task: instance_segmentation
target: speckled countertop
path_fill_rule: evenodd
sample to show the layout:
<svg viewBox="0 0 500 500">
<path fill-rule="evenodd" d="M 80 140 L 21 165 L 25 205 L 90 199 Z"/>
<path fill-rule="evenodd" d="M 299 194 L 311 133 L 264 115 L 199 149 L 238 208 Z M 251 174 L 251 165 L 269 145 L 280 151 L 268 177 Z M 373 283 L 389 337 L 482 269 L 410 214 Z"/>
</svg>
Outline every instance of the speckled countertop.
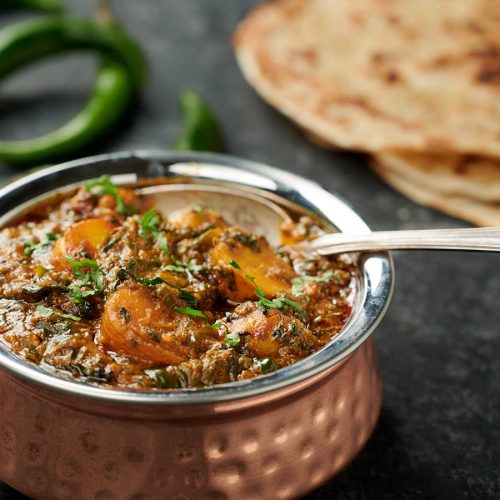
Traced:
<svg viewBox="0 0 500 500">
<path fill-rule="evenodd" d="M 453 252 L 416 252 L 394 253 L 397 277 L 394 297 L 388 314 L 376 333 L 385 386 L 383 408 L 377 429 L 365 449 L 343 473 L 306 498 L 311 499 L 491 499 L 500 497 L 500 255 Z M 321 182 L 323 186 L 347 200 L 374 229 L 433 228 L 466 226 L 461 222 L 418 206 L 391 190 L 372 174 L 361 156 L 328 152 L 311 145 L 300 132 L 258 98 L 241 77 L 230 47 L 230 36 L 236 24 L 256 0 L 178 0 L 160 1 L 114 0 L 119 17 L 140 40 L 151 61 L 151 81 L 140 108 L 117 135 L 89 150 L 89 154 L 136 148 L 167 148 L 180 128 L 180 116 L 176 99 L 181 88 L 192 88 L 206 97 L 217 111 L 225 130 L 229 153 L 268 163 Z M 48 130 L 63 122 L 83 104 L 96 67 L 90 55 L 62 58 L 21 73 L 2 84 L 0 99 L 0 138 L 26 137 Z M 0 500 L 14 500 L 22 496 L 0 482 Z M 93 3 L 72 0 L 73 11 L 83 13 Z M 0 26 L 16 21 L 21 15 L 1 13 Z M 15 171 L 0 166 L 0 177 L 5 178 Z"/>
</svg>

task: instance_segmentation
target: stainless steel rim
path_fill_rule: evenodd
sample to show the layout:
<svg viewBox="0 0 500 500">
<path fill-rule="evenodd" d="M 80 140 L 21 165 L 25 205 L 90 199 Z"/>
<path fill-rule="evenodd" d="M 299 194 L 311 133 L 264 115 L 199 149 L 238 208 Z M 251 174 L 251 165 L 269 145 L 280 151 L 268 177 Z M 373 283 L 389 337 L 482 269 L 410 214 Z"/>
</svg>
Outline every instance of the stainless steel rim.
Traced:
<svg viewBox="0 0 500 500">
<path fill-rule="evenodd" d="M 139 177 L 187 175 L 203 182 L 231 183 L 263 190 L 272 198 L 278 196 L 311 210 L 342 231 L 359 234 L 369 232 L 368 226 L 346 203 L 317 184 L 302 177 L 262 164 L 225 155 L 202 153 L 138 150 L 91 157 L 39 170 L 11 183 L 0 190 L 0 227 L 11 215 L 13 210 L 18 211 L 22 205 L 52 189 L 56 189 L 107 173 L 114 175 L 119 182 L 130 182 Z M 207 388 L 180 390 L 168 392 L 120 391 L 95 387 L 81 382 L 66 380 L 25 362 L 0 347 L 0 367 L 31 382 L 75 396 L 88 397 L 99 400 L 124 404 L 175 405 L 212 404 L 252 397 L 291 385 L 318 374 L 341 361 L 367 340 L 382 319 L 390 301 L 393 285 L 393 262 L 386 252 L 361 256 L 359 263 L 358 293 L 352 317 L 341 334 L 321 350 L 293 365 L 268 375 L 249 380 L 230 383 Z"/>
</svg>

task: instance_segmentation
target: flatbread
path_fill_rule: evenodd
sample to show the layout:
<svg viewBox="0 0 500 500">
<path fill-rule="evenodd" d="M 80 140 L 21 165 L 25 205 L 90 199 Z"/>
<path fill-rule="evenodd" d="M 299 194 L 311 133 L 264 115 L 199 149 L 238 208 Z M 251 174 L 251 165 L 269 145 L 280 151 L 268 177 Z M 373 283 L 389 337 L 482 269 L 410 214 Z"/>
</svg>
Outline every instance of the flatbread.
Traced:
<svg viewBox="0 0 500 500">
<path fill-rule="evenodd" d="M 473 153 L 500 157 L 500 0 L 274 0 L 259 6 L 242 22 L 235 33 L 234 44 L 240 66 L 247 79 L 265 99 L 324 143 L 334 146 L 373 152 L 396 150 Z"/>
<path fill-rule="evenodd" d="M 418 153 L 394 153 L 388 152 L 377 155 L 377 162 L 381 164 L 387 169 L 422 187 L 448 195 L 463 197 L 489 202 L 500 202 L 500 160 L 472 155 L 450 154 L 446 155 Z"/>
<path fill-rule="evenodd" d="M 399 192 L 417 203 L 427 206 L 480 226 L 500 226 L 500 203 L 490 203 L 470 198 L 463 196 L 447 194 L 417 183 L 401 174 L 374 161 L 372 165 L 373 170 L 386 182 Z"/>
</svg>

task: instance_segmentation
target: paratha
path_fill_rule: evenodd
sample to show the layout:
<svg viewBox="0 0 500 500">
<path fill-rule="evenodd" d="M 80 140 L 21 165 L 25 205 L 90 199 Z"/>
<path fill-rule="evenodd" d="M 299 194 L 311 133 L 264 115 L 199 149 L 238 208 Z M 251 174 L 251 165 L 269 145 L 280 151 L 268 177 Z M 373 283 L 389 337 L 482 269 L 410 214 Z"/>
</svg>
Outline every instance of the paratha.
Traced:
<svg viewBox="0 0 500 500">
<path fill-rule="evenodd" d="M 480 226 L 500 226 L 500 203 L 488 202 L 454 194 L 444 193 L 427 185 L 422 185 L 394 170 L 386 167 L 377 161 L 374 161 L 372 165 L 373 170 L 386 182 L 402 194 L 415 202 L 435 209 Z"/>
<path fill-rule="evenodd" d="M 234 40 L 238 60 L 245 77 L 263 97 L 283 113 L 328 145 L 372 152 L 395 150 L 474 153 L 500 157 L 500 0 L 274 0 L 257 7 L 238 27 Z"/>
<path fill-rule="evenodd" d="M 475 155 L 453 154 L 430 154 L 420 153 L 386 152 L 377 155 L 377 162 L 393 172 L 423 187 L 449 195 L 469 198 L 489 202 L 500 202 L 500 160 Z"/>
</svg>

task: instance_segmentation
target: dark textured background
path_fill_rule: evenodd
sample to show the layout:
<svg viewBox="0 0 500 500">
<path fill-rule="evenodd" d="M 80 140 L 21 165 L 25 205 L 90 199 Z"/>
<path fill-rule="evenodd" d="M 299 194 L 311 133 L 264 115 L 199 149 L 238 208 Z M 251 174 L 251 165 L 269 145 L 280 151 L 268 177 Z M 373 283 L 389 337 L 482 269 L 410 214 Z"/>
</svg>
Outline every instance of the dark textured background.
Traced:
<svg viewBox="0 0 500 500">
<path fill-rule="evenodd" d="M 391 308 L 376 334 L 385 384 L 383 409 L 376 432 L 358 458 L 344 472 L 307 498 L 370 499 L 500 499 L 500 267 L 500 256 L 476 253 L 444 252 L 408 252 L 394 254 L 397 274 L 395 293 Z M 258 98 L 241 77 L 230 46 L 231 32 L 255 0 L 115 0 L 116 13 L 145 49 L 151 62 L 151 80 L 142 103 L 125 126 L 108 140 L 90 149 L 89 154 L 134 148 L 169 147 L 181 124 L 177 101 L 179 90 L 189 87 L 204 95 L 215 108 L 226 133 L 228 150 L 232 154 L 272 164 L 316 180 L 351 203 L 374 229 L 459 227 L 466 224 L 418 206 L 388 188 L 369 171 L 363 157 L 324 151 L 310 144 L 300 132 Z M 0 98 L 0 138 L 27 137 L 53 128 L 75 113 L 84 102 L 95 71 L 95 62 L 90 55 L 66 57 L 31 68 L 2 83 Z M 73 12 L 91 11 L 91 1 L 73 0 Z M 10 500 L 21 497 L 0 483 L 0 500 Z M 26 15 L 1 13 L 0 27 Z M 14 171 L 0 166 L 0 177 L 6 177 Z"/>
</svg>

